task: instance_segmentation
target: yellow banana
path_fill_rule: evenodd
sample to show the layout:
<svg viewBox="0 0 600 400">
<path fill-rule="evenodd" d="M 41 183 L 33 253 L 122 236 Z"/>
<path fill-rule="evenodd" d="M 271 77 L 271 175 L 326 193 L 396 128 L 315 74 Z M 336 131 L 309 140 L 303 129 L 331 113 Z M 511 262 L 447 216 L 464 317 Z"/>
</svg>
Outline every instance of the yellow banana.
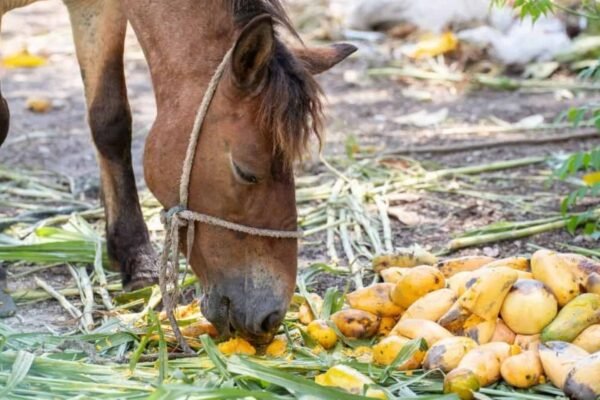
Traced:
<svg viewBox="0 0 600 400">
<path fill-rule="evenodd" d="M 437 257 L 419 246 L 412 246 L 414 247 L 399 249 L 394 255 L 384 255 L 373 258 L 372 267 L 375 272 L 380 272 L 385 269 L 392 267 L 409 268 L 422 265 L 434 265 L 437 261 Z"/>
<path fill-rule="evenodd" d="M 535 280 L 520 280 L 514 284 L 509 293 L 504 300 L 501 310 L 501 317 L 511 330 L 518 334 L 531 335 L 540 333 L 556 316 L 558 312 L 558 304 L 556 298 L 543 283 Z"/>
<path fill-rule="evenodd" d="M 534 279 L 533 273 L 525 271 L 515 270 L 516 271 L 518 275 L 518 279 L 530 279 L 530 280 Z"/>
<path fill-rule="evenodd" d="M 457 273 L 450 277 L 446 279 L 447 287 L 455 292 L 457 296 L 461 296 L 475 281 L 481 270 L 482 269 L 474 271 L 465 271 Z"/>
<path fill-rule="evenodd" d="M 538 352 L 538 349 L 541 342 L 540 337 L 541 337 L 540 333 L 535 335 L 516 335 L 515 339 L 514 344 L 518 346 L 524 350 L 529 350 L 533 351 Z"/>
<path fill-rule="evenodd" d="M 458 258 L 446 260 L 439 262 L 436 266 L 445 277 L 450 277 L 460 272 L 471 271 L 477 270 L 485 265 L 495 261 L 495 259 L 491 257 L 483 256 L 467 256 Z"/>
<path fill-rule="evenodd" d="M 480 388 L 479 380 L 476 374 L 472 371 L 468 369 L 457 369 L 459 368 L 453 370 L 445 377 L 443 386 L 445 394 L 455 393 L 461 400 L 470 400 L 474 399 L 474 395 Z"/>
<path fill-rule="evenodd" d="M 463 335 L 469 337 L 474 340 L 479 344 L 482 345 L 489 343 L 492 339 L 494 335 L 496 328 L 497 320 L 492 320 L 488 321 L 483 321 L 476 324 L 472 326 L 468 326 L 469 322 L 467 321 L 464 331 Z"/>
<path fill-rule="evenodd" d="M 301 305 L 300 304 L 298 316 L 299 322 L 306 325 L 310 324 L 316 317 L 313 313 L 310 306 L 305 299 Z M 323 299 L 319 295 L 315 293 L 309 294 L 312 305 L 316 308 L 315 312 L 320 313 L 322 308 L 323 303 Z"/>
<path fill-rule="evenodd" d="M 577 278 L 578 283 L 583 286 L 588 276 L 593 273 L 600 274 L 600 263 L 594 260 L 579 254 L 568 253 L 564 254 L 559 253 L 558 257 L 564 260 L 567 265 L 571 268 Z"/>
<path fill-rule="evenodd" d="M 467 353 L 462 359 L 457 368 L 459 370 L 464 369 L 472 371 L 476 375 L 481 387 L 484 387 L 492 384 L 496 382 L 501 378 L 500 369 L 501 363 L 493 349 L 485 349 L 475 348 Z"/>
<path fill-rule="evenodd" d="M 454 335 L 433 321 L 417 319 L 406 319 L 398 322 L 390 334 L 393 335 L 403 336 L 411 339 L 422 338 L 426 341 L 429 347 L 430 347 L 440 340 Z"/>
<path fill-rule="evenodd" d="M 315 377 L 315 383 L 322 386 L 335 387 L 356 395 L 362 395 L 366 386 L 373 385 L 374 383 L 371 379 L 358 371 L 346 365 L 336 365 L 328 370 L 328 371 Z M 385 399 L 388 397 L 380 390 L 371 388 L 366 390 L 365 397 L 381 399 Z"/>
<path fill-rule="evenodd" d="M 449 289 L 440 289 L 427 294 L 412 304 L 403 314 L 401 319 L 425 319 L 433 321 L 437 321 L 442 316 L 449 310 L 457 299 L 456 293 Z"/>
<path fill-rule="evenodd" d="M 573 342 L 573 344 L 580 347 L 590 353 L 600 352 L 600 324 L 590 326 L 583 331 L 582 331 Z"/>
<path fill-rule="evenodd" d="M 516 335 L 501 319 L 496 320 L 496 325 L 494 333 L 490 341 L 493 342 L 504 342 L 510 344 L 514 344 L 515 342 Z"/>
<path fill-rule="evenodd" d="M 391 293 L 391 298 L 394 303 L 402 308 L 406 309 L 416 301 L 428 293 L 445 287 L 445 278 L 440 272 L 433 267 L 427 266 L 418 266 L 413 268 L 398 281 Z"/>
<path fill-rule="evenodd" d="M 218 344 L 218 348 L 220 352 L 227 356 L 234 355 L 255 355 L 256 351 L 255 347 L 247 341 L 241 338 L 233 338 L 225 342 Z"/>
<path fill-rule="evenodd" d="M 398 320 L 395 318 L 387 317 L 383 317 L 380 321 L 377 334 L 381 336 L 386 336 L 389 334 L 396 324 Z"/>
<path fill-rule="evenodd" d="M 411 339 L 395 335 L 391 335 L 382 339 L 380 342 L 373 347 L 373 360 L 376 364 L 386 366 L 392 364 L 402 349 Z M 397 367 L 398 370 L 412 370 L 420 368 L 425 355 L 424 351 L 419 350 L 412 355 L 412 357 Z"/>
<path fill-rule="evenodd" d="M 590 293 L 599 294 L 600 296 L 600 273 L 592 273 L 586 278 L 585 285 L 584 283 L 586 292 Z"/>
<path fill-rule="evenodd" d="M 547 286 L 557 299 L 559 306 L 563 306 L 580 294 L 580 285 L 575 270 L 565 258 L 560 256 L 558 253 L 547 250 L 539 250 L 534 253 L 531 260 L 531 267 L 533 275 L 535 279 L 542 282 Z"/>
<path fill-rule="evenodd" d="M 478 349 L 485 351 L 491 350 L 496 356 L 501 364 L 508 358 L 514 355 L 521 354 L 521 349 L 517 346 L 508 344 L 504 342 L 489 342 L 491 343 L 484 344 L 478 347 Z"/>
<path fill-rule="evenodd" d="M 285 335 L 277 335 L 273 340 L 267 347 L 265 351 L 265 355 L 272 357 L 280 357 L 284 355 L 287 351 L 288 343 L 287 339 Z"/>
<path fill-rule="evenodd" d="M 385 283 L 391 283 L 395 284 L 402 276 L 409 272 L 411 268 L 390 267 L 381 271 L 380 274 L 383 279 Z"/>
<path fill-rule="evenodd" d="M 553 341 L 560 341 L 571 342 L 584 330 L 592 325 L 600 323 L 600 295 L 596 294 L 588 293 L 577 297 L 570 302 L 561 310 L 553 321 L 542 331 L 541 338 L 542 342 Z"/>
<path fill-rule="evenodd" d="M 586 351 L 570 343 L 557 341 L 552 341 L 539 345 L 539 353 L 543 368 L 547 377 L 553 385 L 562 390 L 566 379 L 569 372 L 575 363 L 589 355 Z"/>
<path fill-rule="evenodd" d="M 331 319 L 343 335 L 349 338 L 356 339 L 372 338 L 377 332 L 380 320 L 376 315 L 362 310 L 345 309 L 335 313 L 331 317 Z"/>
<path fill-rule="evenodd" d="M 461 306 L 478 316 L 488 321 L 497 319 L 504 300 L 512 286 L 518 280 L 518 275 L 515 270 L 504 267 L 499 267 L 495 268 L 486 268 L 476 281 L 458 300 Z"/>
<path fill-rule="evenodd" d="M 446 373 L 451 371 L 456 368 L 466 353 L 477 347 L 477 343 L 470 338 L 457 336 L 442 339 L 435 343 L 427 352 L 423 363 L 423 367 L 429 370 L 438 369 Z"/>
<path fill-rule="evenodd" d="M 308 335 L 320 345 L 325 349 L 329 349 L 333 348 L 336 344 L 338 339 L 337 335 L 334 329 L 329 326 L 326 321 L 322 320 L 314 320 L 308 325 L 307 330 Z"/>
<path fill-rule="evenodd" d="M 381 317 L 398 317 L 402 314 L 403 309 L 394 303 L 390 298 L 390 294 L 395 285 L 390 283 L 379 283 L 353 292 L 346 295 L 346 299 L 351 308 L 366 311 Z"/>
<path fill-rule="evenodd" d="M 506 267 L 517 270 L 526 272 L 530 272 L 530 259 L 523 257 L 511 257 L 507 258 L 494 261 L 489 263 L 485 265 L 485 268 Z"/>
<path fill-rule="evenodd" d="M 501 374 L 505 382 L 512 386 L 519 388 L 528 388 L 540 384 L 542 378 L 544 373 L 539 354 L 533 351 L 526 351 L 520 354 L 514 355 L 506 359 L 501 365 Z"/>
<path fill-rule="evenodd" d="M 461 306 L 457 300 L 448 311 L 437 321 L 439 325 L 443 327 L 451 332 L 456 335 L 463 335 L 464 331 L 465 325 L 469 319 L 473 317 L 472 313 Z M 481 318 L 477 317 L 477 322 L 481 322 Z M 475 323 L 469 324 L 474 325 Z"/>
<path fill-rule="evenodd" d="M 595 353 L 577 362 L 567 376 L 564 387 L 565 394 L 572 400 L 597 400 L 600 396 L 600 353 Z"/>
</svg>

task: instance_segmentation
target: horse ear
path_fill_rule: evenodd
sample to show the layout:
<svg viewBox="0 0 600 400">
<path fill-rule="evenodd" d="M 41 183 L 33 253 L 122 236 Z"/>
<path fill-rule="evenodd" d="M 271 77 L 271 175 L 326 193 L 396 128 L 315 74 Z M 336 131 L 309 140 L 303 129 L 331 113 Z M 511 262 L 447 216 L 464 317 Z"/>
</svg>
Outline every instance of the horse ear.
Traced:
<svg viewBox="0 0 600 400">
<path fill-rule="evenodd" d="M 232 56 L 232 69 L 233 75 L 236 85 L 245 90 L 253 90 L 261 83 L 265 76 L 269 62 L 274 53 L 275 45 L 275 35 L 272 16 L 265 14 L 252 19 L 241 32 L 235 45 Z"/>
<path fill-rule="evenodd" d="M 294 53 L 298 59 L 302 62 L 309 72 L 315 75 L 327 71 L 345 59 L 356 51 L 358 50 L 354 45 L 342 43 L 324 47 L 314 47 L 310 48 L 304 47 L 294 49 Z"/>
</svg>

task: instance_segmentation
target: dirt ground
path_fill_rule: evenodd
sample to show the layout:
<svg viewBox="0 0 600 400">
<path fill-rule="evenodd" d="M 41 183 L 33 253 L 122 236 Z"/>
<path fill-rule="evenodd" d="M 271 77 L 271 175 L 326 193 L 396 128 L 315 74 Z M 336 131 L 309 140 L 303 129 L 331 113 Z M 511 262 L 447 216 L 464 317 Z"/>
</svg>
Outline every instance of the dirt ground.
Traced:
<svg viewBox="0 0 600 400">
<path fill-rule="evenodd" d="M 358 54 L 338 68 L 319 78 L 328 100 L 328 124 L 325 152 L 328 156 L 343 154 L 348 137 L 355 136 L 360 146 L 388 150 L 431 145 L 470 143 L 510 137 L 510 135 L 442 134 L 448 128 L 489 124 L 493 117 L 512 123 L 533 115 L 542 115 L 548 123 L 567 108 L 580 104 L 599 103 L 600 93 L 592 92 L 577 93 L 476 90 L 466 86 L 367 77 L 367 68 L 382 65 L 382 55 L 373 56 L 376 51 L 371 44 L 362 43 Z M 11 54 L 26 45 L 31 52 L 46 54 L 49 58 L 48 66 L 27 70 L 6 70 L 1 73 L 2 92 L 10 104 L 12 117 L 9 137 L 0 151 L 0 164 L 15 169 L 42 169 L 60 172 L 76 179 L 78 190 L 95 193 L 98 186 L 98 171 L 86 121 L 82 90 L 66 10 L 60 2 L 52 0 L 11 12 L 2 21 L 2 54 Z M 508 201 L 498 202 L 446 193 L 428 193 L 406 207 L 422 216 L 423 222 L 413 228 L 394 223 L 394 245 L 399 246 L 416 243 L 435 249 L 441 248 L 455 233 L 497 221 L 539 217 L 540 212 L 556 210 L 560 198 L 529 211 L 517 210 L 510 206 L 510 197 L 541 190 L 547 182 L 538 179 L 540 171 L 531 168 L 480 177 L 491 192 L 503 194 Z M 143 56 L 131 31 L 127 40 L 126 67 L 130 100 L 134 117 L 133 159 L 140 189 L 144 187 L 141 163 L 145 135 L 154 120 L 155 108 L 151 84 Z M 426 154 L 416 157 L 428 166 L 463 166 L 524 157 L 558 154 L 591 148 L 600 144 L 600 138 L 532 146 L 499 147 L 440 155 Z M 493 256 L 512 255 L 530 252 L 527 244 L 555 247 L 563 242 L 584 247 L 598 247 L 582 236 L 572 236 L 564 231 L 556 231 L 526 239 L 463 251 L 458 254 L 484 253 Z M 69 322 L 56 303 L 47 302 L 40 305 L 22 308 L 11 324 L 26 328 L 39 328 L 39 317 L 54 330 Z M 448 108 L 449 118 L 436 128 L 408 128 L 393 121 L 398 117 L 422 110 L 432 112 Z M 25 103 L 32 95 L 52 99 L 54 110 L 44 114 L 34 114 L 26 109 Z M 325 259 L 324 245 L 302 246 L 301 266 Z M 406 89 L 431 94 L 428 101 L 418 101 Z M 304 170 L 315 170 L 320 167 L 314 162 L 303 166 Z M 57 271 L 52 279 L 67 278 L 66 272 Z M 339 281 L 325 279 L 320 286 L 339 284 Z M 558 185 L 556 190 L 564 192 L 566 187 Z"/>
</svg>

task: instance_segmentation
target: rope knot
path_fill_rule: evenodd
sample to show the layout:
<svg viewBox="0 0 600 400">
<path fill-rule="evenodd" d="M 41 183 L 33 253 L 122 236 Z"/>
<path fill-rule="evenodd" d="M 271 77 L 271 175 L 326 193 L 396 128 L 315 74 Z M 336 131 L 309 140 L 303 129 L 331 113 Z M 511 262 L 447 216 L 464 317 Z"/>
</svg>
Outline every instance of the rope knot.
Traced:
<svg viewBox="0 0 600 400">
<path fill-rule="evenodd" d="M 187 210 L 185 206 L 180 204 L 180 205 L 175 206 L 167 210 L 162 210 L 160 215 L 161 221 L 163 225 L 169 225 L 173 222 L 171 221 L 177 220 L 179 226 L 181 219 L 177 216 L 179 216 L 179 214 Z"/>
</svg>

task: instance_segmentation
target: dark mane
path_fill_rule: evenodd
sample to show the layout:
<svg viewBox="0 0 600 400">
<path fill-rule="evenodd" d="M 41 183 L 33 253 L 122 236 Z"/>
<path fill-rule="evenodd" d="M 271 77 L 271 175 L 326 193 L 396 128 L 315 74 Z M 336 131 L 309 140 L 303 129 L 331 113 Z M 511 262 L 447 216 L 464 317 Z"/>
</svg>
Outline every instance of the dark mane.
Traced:
<svg viewBox="0 0 600 400">
<path fill-rule="evenodd" d="M 278 37 L 276 41 L 275 55 L 269 67 L 269 76 L 268 81 L 260 95 L 262 101 L 257 117 L 257 122 L 264 132 L 273 135 L 274 152 L 283 157 L 289 167 L 295 160 L 300 159 L 306 150 L 310 136 L 313 132 L 321 141 L 322 115 L 321 90 L 315 79 Z M 295 36 L 298 36 L 280 0 L 231 0 L 232 4 L 235 23 L 240 28 L 244 26 L 257 15 L 267 14 L 271 15 L 276 23 L 282 26 Z"/>
</svg>

